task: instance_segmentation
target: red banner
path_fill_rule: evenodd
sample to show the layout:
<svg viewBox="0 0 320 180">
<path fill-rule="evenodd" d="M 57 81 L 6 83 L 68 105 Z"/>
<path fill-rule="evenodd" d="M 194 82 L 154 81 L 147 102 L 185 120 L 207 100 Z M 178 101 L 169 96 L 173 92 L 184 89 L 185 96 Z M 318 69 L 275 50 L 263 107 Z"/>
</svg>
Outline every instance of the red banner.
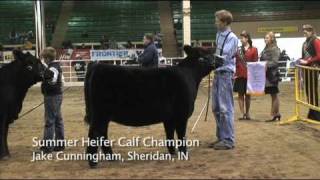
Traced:
<svg viewBox="0 0 320 180">
<path fill-rule="evenodd" d="M 86 60 L 91 59 L 90 54 L 90 49 L 77 49 L 73 50 L 71 57 L 72 60 L 80 60 L 78 59 Z"/>
</svg>

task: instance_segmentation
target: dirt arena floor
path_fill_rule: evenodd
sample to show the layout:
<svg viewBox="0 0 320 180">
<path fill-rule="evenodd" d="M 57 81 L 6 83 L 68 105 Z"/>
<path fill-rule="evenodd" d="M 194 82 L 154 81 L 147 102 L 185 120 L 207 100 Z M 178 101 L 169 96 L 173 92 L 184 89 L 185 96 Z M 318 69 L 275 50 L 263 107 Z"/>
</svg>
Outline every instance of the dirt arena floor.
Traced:
<svg viewBox="0 0 320 180">
<path fill-rule="evenodd" d="M 309 178 L 320 178 L 320 126 L 303 123 L 297 123 L 281 126 L 274 123 L 263 122 L 269 118 L 271 97 L 267 96 L 253 97 L 251 110 L 253 121 L 238 121 L 239 114 L 238 101 L 235 101 L 236 112 L 235 116 L 236 142 L 236 148 L 229 151 L 218 151 L 208 148 L 208 144 L 215 140 L 215 122 L 211 112 L 207 122 L 201 119 L 194 133 L 190 133 L 192 127 L 206 101 L 206 88 L 201 88 L 198 94 L 195 111 L 189 121 L 187 136 L 191 139 L 200 141 L 200 147 L 189 147 L 190 159 L 186 161 L 106 161 L 99 163 L 98 169 L 89 169 L 87 161 L 60 161 L 56 160 L 31 162 L 32 154 L 37 148 L 32 146 L 32 137 L 42 138 L 43 130 L 43 106 L 15 122 L 11 127 L 9 133 L 9 146 L 12 157 L 8 160 L 0 161 L 0 178 L 122 178 Z M 83 122 L 84 108 L 83 87 L 74 87 L 65 92 L 63 106 L 63 115 L 65 123 L 65 133 L 67 139 L 80 139 L 87 136 L 88 126 Z M 152 136 L 158 139 L 164 139 L 164 130 L 162 124 L 145 127 L 133 128 L 111 123 L 109 137 L 114 139 L 124 136 L 129 138 L 133 136 Z M 282 83 L 280 87 L 280 94 L 282 119 L 286 119 L 293 115 L 294 109 L 293 83 Z M 26 111 L 38 104 L 42 101 L 42 96 L 38 87 L 34 87 L 29 92 L 25 100 L 22 112 Z M 113 149 L 115 153 L 120 153 L 125 157 L 128 151 L 133 150 L 139 153 L 146 153 L 155 151 L 166 152 L 166 147 L 136 147 L 132 148 L 115 146 Z M 86 150 L 82 147 L 68 147 L 64 153 L 81 153 Z"/>
</svg>

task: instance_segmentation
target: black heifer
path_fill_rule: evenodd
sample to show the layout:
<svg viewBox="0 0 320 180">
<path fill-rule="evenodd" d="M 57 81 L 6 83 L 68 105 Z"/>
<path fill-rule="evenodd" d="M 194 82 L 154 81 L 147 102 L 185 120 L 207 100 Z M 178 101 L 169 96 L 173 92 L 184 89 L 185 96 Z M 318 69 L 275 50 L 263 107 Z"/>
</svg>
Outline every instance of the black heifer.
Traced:
<svg viewBox="0 0 320 180">
<path fill-rule="evenodd" d="M 185 136 L 188 118 L 192 115 L 200 81 L 213 70 L 217 63 L 208 62 L 208 58 L 203 58 L 203 50 L 198 48 L 192 48 L 188 46 L 184 47 L 187 56 L 178 66 L 162 68 L 139 68 L 115 66 L 103 64 L 91 64 L 86 75 L 85 84 L 86 120 L 90 126 L 88 135 L 91 140 L 96 140 L 100 138 L 107 139 L 108 125 L 110 121 L 129 126 L 144 126 L 163 122 L 165 129 L 167 139 L 173 140 L 175 130 L 179 139 L 183 140 Z M 97 153 L 97 147 L 87 146 L 87 153 L 92 155 Z M 112 153 L 111 146 L 103 146 L 102 149 L 105 154 Z M 175 154 L 175 147 L 171 146 L 167 148 L 171 154 Z M 89 159 L 89 165 L 94 168 L 98 163 Z M 186 146 L 181 146 L 178 151 L 186 152 Z"/>
<path fill-rule="evenodd" d="M 29 53 L 24 54 L 20 51 L 16 50 L 12 53 L 14 53 L 15 60 L 12 62 L 0 68 L 0 159 L 8 158 L 10 155 L 9 153 L 7 140 L 9 124 L 19 117 L 18 115 L 22 108 L 22 104 L 28 89 L 34 84 L 42 79 L 42 75 L 45 67 L 42 65 L 41 61 L 37 59 Z"/>
</svg>

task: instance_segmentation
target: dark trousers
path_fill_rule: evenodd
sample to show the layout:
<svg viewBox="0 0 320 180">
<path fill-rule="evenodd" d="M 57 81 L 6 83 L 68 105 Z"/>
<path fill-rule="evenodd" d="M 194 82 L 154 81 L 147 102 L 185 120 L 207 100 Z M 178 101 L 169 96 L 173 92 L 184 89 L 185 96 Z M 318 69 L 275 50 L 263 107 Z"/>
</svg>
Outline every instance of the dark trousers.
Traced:
<svg viewBox="0 0 320 180">
<path fill-rule="evenodd" d="M 304 71 L 305 89 L 306 93 L 308 102 L 310 104 L 319 107 L 318 90 L 318 82 L 319 72 L 318 72 L 314 70 L 306 70 Z M 310 109 L 308 115 L 308 117 L 309 119 L 318 120 L 320 121 L 320 112 Z"/>
</svg>

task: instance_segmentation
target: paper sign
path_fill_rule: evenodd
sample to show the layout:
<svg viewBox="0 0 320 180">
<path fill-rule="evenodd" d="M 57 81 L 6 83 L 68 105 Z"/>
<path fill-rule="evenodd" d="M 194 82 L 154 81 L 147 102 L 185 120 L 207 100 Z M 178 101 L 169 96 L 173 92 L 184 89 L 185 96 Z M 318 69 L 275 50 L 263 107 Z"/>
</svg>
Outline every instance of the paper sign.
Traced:
<svg viewBox="0 0 320 180">
<path fill-rule="evenodd" d="M 247 87 L 247 94 L 256 95 L 260 95 L 264 94 L 265 85 L 266 81 L 266 62 L 248 62 L 247 65 L 248 72 Z"/>
</svg>

